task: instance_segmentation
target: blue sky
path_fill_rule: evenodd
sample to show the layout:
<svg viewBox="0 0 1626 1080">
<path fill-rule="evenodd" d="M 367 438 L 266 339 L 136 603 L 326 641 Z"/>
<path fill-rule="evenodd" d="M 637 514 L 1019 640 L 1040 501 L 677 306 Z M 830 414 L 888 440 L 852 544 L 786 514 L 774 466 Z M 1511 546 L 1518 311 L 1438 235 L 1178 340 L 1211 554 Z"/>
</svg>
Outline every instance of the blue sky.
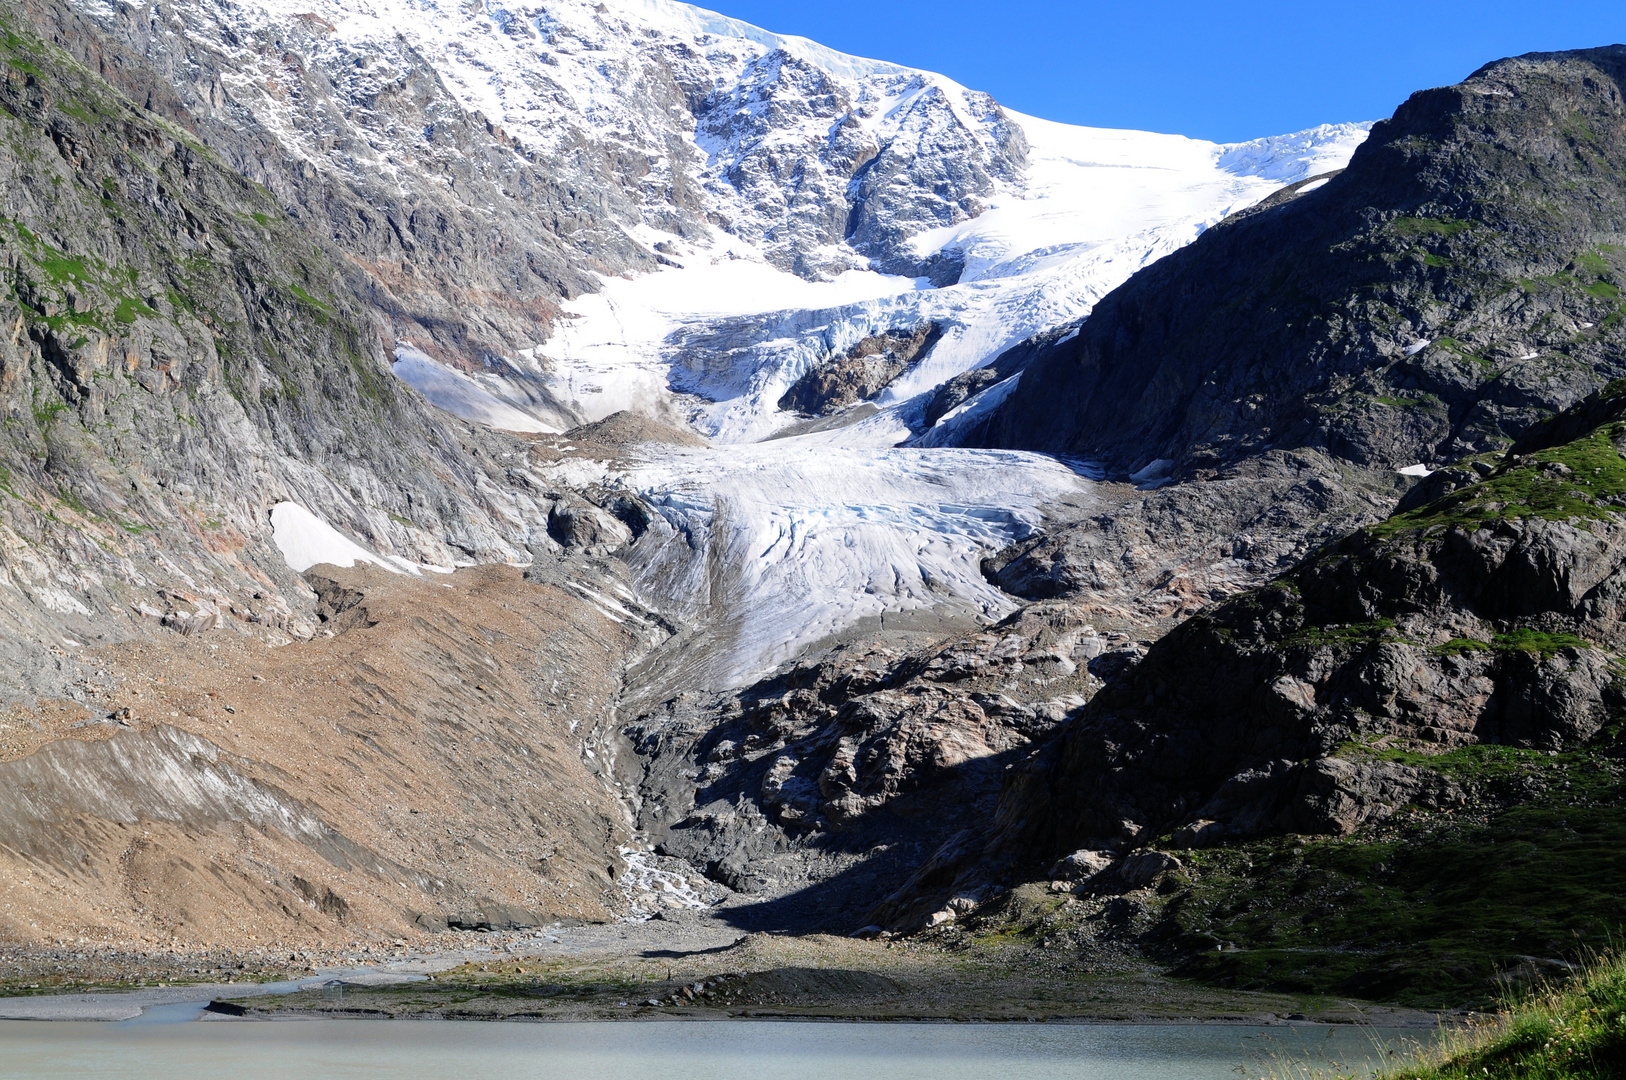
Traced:
<svg viewBox="0 0 1626 1080">
<path fill-rule="evenodd" d="M 1174 132 L 1225 142 L 1303 129 L 1320 122 L 1385 118 L 1414 89 L 1457 82 L 1485 62 L 1510 54 L 1626 42 L 1626 3 L 1621 0 L 1476 0 L 1365 0 L 1357 3 L 1158 0 L 1106 3 L 1095 0 L 1005 0 L 1000 4 L 963 0 L 699 0 L 702 5 L 774 31 L 808 37 L 836 49 L 945 73 L 1021 112 L 1072 123 Z"/>
</svg>

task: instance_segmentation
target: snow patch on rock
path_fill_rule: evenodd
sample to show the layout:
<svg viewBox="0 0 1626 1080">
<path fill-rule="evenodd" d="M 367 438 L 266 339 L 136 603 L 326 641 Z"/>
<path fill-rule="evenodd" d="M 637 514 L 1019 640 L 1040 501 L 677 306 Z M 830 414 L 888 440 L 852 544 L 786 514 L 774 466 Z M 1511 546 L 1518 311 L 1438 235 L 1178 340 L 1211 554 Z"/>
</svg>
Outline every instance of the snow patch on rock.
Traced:
<svg viewBox="0 0 1626 1080">
<path fill-rule="evenodd" d="M 381 556 L 363 547 L 302 506 L 291 502 L 282 502 L 273 507 L 271 514 L 274 542 L 291 569 L 301 573 L 320 563 L 349 568 L 359 562 L 371 564 L 394 573 L 420 575 L 424 568 L 408 560 L 393 556 Z"/>
<path fill-rule="evenodd" d="M 394 373 L 425 396 L 434 405 L 461 418 L 497 429 L 519 432 L 560 432 L 568 425 L 548 424 L 504 398 L 504 393 L 512 384 L 494 377 L 480 379 L 439 363 L 408 342 L 398 342 L 395 349 Z"/>
</svg>

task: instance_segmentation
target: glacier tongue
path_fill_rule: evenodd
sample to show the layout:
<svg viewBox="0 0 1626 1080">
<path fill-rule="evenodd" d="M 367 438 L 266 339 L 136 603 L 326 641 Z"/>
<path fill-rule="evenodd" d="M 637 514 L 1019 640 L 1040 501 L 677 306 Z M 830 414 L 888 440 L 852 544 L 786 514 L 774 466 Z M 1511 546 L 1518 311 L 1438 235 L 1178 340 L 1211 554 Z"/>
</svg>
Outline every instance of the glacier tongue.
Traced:
<svg viewBox="0 0 1626 1080">
<path fill-rule="evenodd" d="M 710 686 L 739 686 L 797 655 L 805 647 L 838 635 L 864 620 L 931 612 L 939 616 L 994 620 L 1015 609 L 1015 602 L 983 579 L 981 558 L 1031 534 L 1042 524 L 1042 505 L 1067 495 L 1087 505 L 1090 481 L 1047 456 L 1012 451 L 880 449 L 839 445 L 826 435 L 811 435 L 754 445 L 661 450 L 594 478 L 636 493 L 659 514 L 632 550 L 631 564 L 640 594 L 686 622 L 711 628 L 712 645 L 705 672 Z M 578 461 L 559 465 L 558 479 L 582 482 Z"/>
</svg>

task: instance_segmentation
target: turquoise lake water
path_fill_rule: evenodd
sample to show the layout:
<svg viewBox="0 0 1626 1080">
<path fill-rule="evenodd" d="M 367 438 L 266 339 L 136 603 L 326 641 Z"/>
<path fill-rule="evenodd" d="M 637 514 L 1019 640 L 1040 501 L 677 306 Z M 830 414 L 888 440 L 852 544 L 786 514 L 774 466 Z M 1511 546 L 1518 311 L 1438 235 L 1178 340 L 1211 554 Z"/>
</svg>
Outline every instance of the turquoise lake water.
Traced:
<svg viewBox="0 0 1626 1080">
<path fill-rule="evenodd" d="M 531 1023 L 291 1020 L 287 1021 L 174 1023 L 0 1022 L 0 1078 L 95 1077 L 110 1080 L 188 1080 L 220 1077 L 277 1080 L 371 1077 L 491 1080 L 856 1080 L 1238 1080 L 1265 1075 L 1273 1064 L 1291 1060 L 1319 1070 L 1366 1076 L 1429 1031 L 1317 1026 L 970 1024 L 755 1022 Z"/>
</svg>

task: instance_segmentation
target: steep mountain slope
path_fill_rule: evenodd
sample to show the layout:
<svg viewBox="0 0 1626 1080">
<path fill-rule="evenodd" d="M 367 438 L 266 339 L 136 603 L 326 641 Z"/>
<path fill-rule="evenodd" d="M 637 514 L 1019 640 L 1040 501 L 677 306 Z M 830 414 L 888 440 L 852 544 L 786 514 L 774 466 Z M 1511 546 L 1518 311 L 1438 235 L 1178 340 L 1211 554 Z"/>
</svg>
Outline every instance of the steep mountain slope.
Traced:
<svg viewBox="0 0 1626 1080">
<path fill-rule="evenodd" d="M 1452 460 L 1501 446 L 1549 409 L 1567 406 L 1622 371 L 1621 283 L 1626 201 L 1620 178 L 1626 163 L 1626 46 L 1573 53 L 1537 54 L 1490 64 L 1459 85 L 1416 93 L 1358 149 L 1345 172 L 1271 207 L 1236 215 L 1101 302 L 1078 337 L 1037 359 L 1001 406 L 959 435 L 962 443 L 1039 449 L 1097 459 L 1118 475 L 1186 477 L 1267 448 L 1318 448 L 1359 464 L 1399 467 Z"/>
<path fill-rule="evenodd" d="M 1341 167 L 1365 134 L 1365 125 L 1339 125 L 1233 147 L 1150 133 L 1078 128 L 1013 115 L 1028 137 L 1026 167 L 996 185 L 982 214 L 958 224 L 914 231 L 905 246 L 919 258 L 953 267 L 952 273 L 917 279 L 855 269 L 829 282 L 807 282 L 763 265 L 761 253 L 740 239 L 726 236 L 710 247 L 691 237 L 668 242 L 671 264 L 631 281 L 606 280 L 602 290 L 565 305 L 573 318 L 534 351 L 550 365 L 551 383 L 589 410 L 660 407 L 662 402 L 719 442 L 749 441 L 797 430 L 804 413 L 780 404 L 796 381 L 838 365 L 866 340 L 892 335 L 908 338 L 925 325 L 938 327 L 937 341 L 863 403 L 837 414 L 846 423 L 883 411 L 850 434 L 851 441 L 889 446 L 921 429 L 921 396 L 956 375 L 989 362 L 1035 334 L 1082 319 L 1100 297 L 1147 264 L 1189 242 L 1207 226 L 1305 176 Z"/>
<path fill-rule="evenodd" d="M 4 182 L 0 367 L 0 725 L 0 855 L 8 897 L 2 934 L 12 942 L 81 935 L 135 942 L 393 936 L 414 926 L 608 915 L 628 902 L 611 883 L 627 833 L 612 791 L 587 749 L 603 742 L 624 668 L 666 633 L 623 602 L 610 615 L 579 593 L 583 579 L 609 590 L 615 570 L 566 553 L 550 531 L 573 543 L 565 490 L 545 491 L 525 470 L 525 443 L 449 420 L 391 374 L 386 341 L 329 247 L 179 126 L 121 97 L 105 81 L 32 33 L 27 12 L 1 11 L 0 168 Z M 367 578 L 309 569 L 357 553 L 397 573 Z M 425 581 L 424 564 L 533 562 L 533 580 L 501 565 Z M 80 49 L 92 54 L 95 33 L 81 25 Z"/>
<path fill-rule="evenodd" d="M 532 926 L 554 918 L 603 920 L 630 910 L 615 880 L 625 868 L 616 851 L 630 840 L 621 809 L 585 747 L 602 746 L 622 666 L 649 641 L 573 597 L 567 584 L 526 583 L 515 568 L 487 566 L 429 581 L 367 568 L 309 573 L 320 592 L 323 633 L 277 649 L 219 631 L 102 647 L 92 654 L 110 686 L 89 701 L 47 700 L 0 715 L 0 939 L 11 944 L 69 939 L 130 946 L 379 941 L 424 931 Z"/>
<path fill-rule="evenodd" d="M 383 551 L 432 564 L 523 553 L 534 500 L 502 477 L 506 438 L 452 428 L 392 376 L 376 330 L 324 247 L 286 218 L 267 192 L 234 173 L 184 131 L 122 100 L 104 82 L 37 38 L 13 11 L 0 101 L 5 150 L 4 262 L 9 288 L 0 306 L 6 329 L 0 364 L 0 472 L 6 588 L 0 594 L 11 664 L 62 666 L 48 657 L 18 653 L 46 642 L 57 649 L 136 632 L 143 623 L 229 620 L 280 640 L 310 629 L 312 597 L 269 543 L 269 511 L 278 502 L 294 499 Z M 27 674 L 8 693 L 29 686 Z"/>
<path fill-rule="evenodd" d="M 1072 863 L 1051 870 L 1087 895 L 1133 895 L 1133 935 L 1178 957 L 1231 939 L 1257 955 L 1198 958 L 1189 970 L 1250 985 L 1298 986 L 1366 994 L 1487 994 L 1481 982 L 1529 951 L 1549 958 L 1575 948 L 1569 934 L 1599 945 L 1620 915 L 1621 866 L 1608 847 L 1618 833 L 1622 801 L 1619 721 L 1626 710 L 1622 665 L 1622 511 L 1626 509 L 1626 383 L 1618 382 L 1529 434 L 1504 455 L 1424 487 L 1392 517 L 1325 548 L 1276 581 L 1188 619 L 1062 725 L 1052 743 L 1009 775 L 997 813 L 948 842 L 880 912 L 907 924 L 960 895 L 969 911 L 1011 881 L 1076 850 Z M 1350 837 L 1292 850 L 1267 839 L 1284 833 Z M 1474 940 L 1478 909 L 1441 909 L 1486 893 L 1486 940 Z M 1227 855 L 1171 857 L 1156 848 L 1231 848 Z M 1416 908 L 1405 924 L 1381 924 L 1403 896 Z M 1507 857 L 1525 863 L 1521 874 L 1505 874 Z M 1490 851 L 1504 828 L 1510 852 Z"/>
<path fill-rule="evenodd" d="M 184 4 L 147 8 L 89 2 L 34 12 L 49 36 L 271 191 L 291 217 L 341 254 L 348 282 L 393 355 L 393 372 L 450 412 L 482 425 L 539 433 L 630 408 L 736 442 L 807 428 L 805 412 L 780 403 L 798 379 L 823 378 L 871 341 L 938 328 L 915 354 L 819 421 L 823 438 L 692 468 L 704 453 L 596 481 L 650 507 L 660 523 L 633 559 L 640 589 L 675 615 L 722 623 L 723 651 L 715 676 L 752 679 L 805 645 L 885 613 L 931 610 L 998 619 L 1014 607 L 975 572 L 984 554 L 1032 536 L 1038 502 L 1072 488 L 1043 460 L 1011 457 L 944 459 L 1021 465 L 1021 482 L 969 485 L 966 508 L 944 512 L 908 455 L 867 473 L 866 507 L 849 498 L 834 470 L 808 468 L 834 440 L 860 461 L 918 428 L 935 386 L 1046 327 L 1078 319 L 1112 285 L 1228 213 L 1307 175 L 1342 165 L 1365 129 L 1349 124 L 1229 148 L 1171 136 L 1071 128 L 1006 114 L 987 98 L 934 75 L 838 54 L 681 5 L 559 3 L 512 11 L 493 4 L 456 8 Z M 789 585 L 808 620 L 786 638 L 783 618 L 748 633 L 764 597 Z M 523 562 L 539 531 L 532 508 L 507 506 L 509 557 Z M 388 551 L 398 542 L 353 525 L 354 510 L 302 504 L 364 545 Z M 693 588 L 721 558 L 728 611 Z M 752 545 L 788 528 L 811 541 L 768 548 L 767 567 Z M 745 477 L 726 491 L 696 491 L 698 477 Z M 920 574 L 901 553 L 920 543 L 934 553 Z M 540 482 L 567 489 L 581 477 L 550 473 Z"/>
<path fill-rule="evenodd" d="M 860 623 L 851 644 L 808 657 L 735 689 L 716 677 L 679 683 L 663 678 L 624 702 L 629 749 L 618 758 L 640 827 L 658 852 L 682 858 L 762 905 L 730 914 L 747 925 L 852 930 L 941 843 L 945 826 L 955 831 L 994 814 L 1003 777 L 1109 680 L 1143 655 L 1150 638 L 1203 607 L 1267 579 L 1359 520 L 1381 520 L 1404 478 L 1344 479 L 1329 462 L 1307 457 L 1234 472 L 1205 484 L 1142 492 L 1124 485 L 1096 485 L 1063 499 L 1097 531 L 1097 548 L 1085 582 L 1066 575 L 1024 582 L 1046 597 L 992 623 L 946 637 L 924 617 L 950 610 L 945 601 L 903 612 Z M 797 641 L 808 610 L 781 570 L 773 576 L 779 606 L 756 617 L 756 627 L 784 627 L 768 640 Z M 990 582 L 1003 582 L 999 559 L 984 558 L 980 569 Z M 840 602 L 840 592 L 826 585 L 821 594 L 826 609 Z"/>
</svg>

